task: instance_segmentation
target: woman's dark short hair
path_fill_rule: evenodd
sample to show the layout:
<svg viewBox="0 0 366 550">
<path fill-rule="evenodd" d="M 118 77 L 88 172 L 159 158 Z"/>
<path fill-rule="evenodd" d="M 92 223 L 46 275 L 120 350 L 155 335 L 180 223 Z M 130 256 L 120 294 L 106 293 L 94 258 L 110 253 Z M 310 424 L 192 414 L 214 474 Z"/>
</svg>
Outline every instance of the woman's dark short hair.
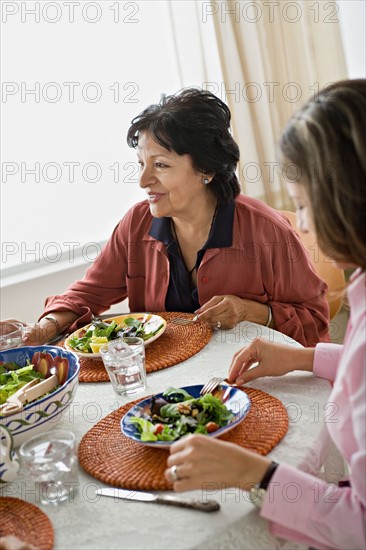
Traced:
<svg viewBox="0 0 366 550">
<path fill-rule="evenodd" d="M 193 88 L 188 88 L 168 97 L 164 95 L 159 103 L 151 105 L 133 119 L 127 135 L 127 142 L 130 147 L 137 148 L 139 133 L 146 131 L 150 132 L 156 142 L 169 151 L 173 151 L 179 155 L 189 155 L 192 159 L 194 168 L 203 173 L 215 175 L 209 185 L 211 190 L 219 202 L 226 203 L 235 198 L 240 192 L 240 186 L 235 172 L 239 157 L 239 149 L 230 132 L 230 122 L 231 116 L 229 108 L 217 97 L 210 92 Z"/>
<path fill-rule="evenodd" d="M 366 271 L 366 226 L 365 222 L 366 202 L 366 140 L 365 136 L 366 124 L 366 79 L 356 79 L 337 82 L 328 86 L 306 103 L 300 111 L 293 115 L 284 130 L 280 142 L 280 156 L 285 175 L 288 167 L 296 167 L 296 176 L 290 179 L 304 185 L 311 202 L 316 232 L 320 245 L 327 254 L 343 262 L 360 266 Z"/>
</svg>

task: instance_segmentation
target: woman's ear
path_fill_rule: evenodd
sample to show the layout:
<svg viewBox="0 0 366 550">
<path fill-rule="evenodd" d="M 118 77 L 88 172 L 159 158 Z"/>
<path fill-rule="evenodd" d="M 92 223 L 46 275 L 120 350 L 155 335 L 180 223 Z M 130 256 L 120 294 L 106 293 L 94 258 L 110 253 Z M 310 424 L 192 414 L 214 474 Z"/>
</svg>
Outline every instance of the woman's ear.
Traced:
<svg viewBox="0 0 366 550">
<path fill-rule="evenodd" d="M 204 185 L 208 185 L 211 182 L 215 175 L 214 173 L 209 173 L 203 172 L 202 175 L 202 182 Z"/>
</svg>

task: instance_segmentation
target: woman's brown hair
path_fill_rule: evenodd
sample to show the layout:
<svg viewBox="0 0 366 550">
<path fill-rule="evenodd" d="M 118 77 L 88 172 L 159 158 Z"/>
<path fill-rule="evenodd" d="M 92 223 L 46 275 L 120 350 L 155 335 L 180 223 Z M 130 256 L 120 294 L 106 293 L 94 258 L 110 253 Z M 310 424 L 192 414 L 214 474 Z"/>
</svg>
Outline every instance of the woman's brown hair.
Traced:
<svg viewBox="0 0 366 550">
<path fill-rule="evenodd" d="M 366 79 L 341 81 L 328 86 L 305 104 L 303 108 L 290 119 L 282 134 L 279 144 L 283 170 L 288 174 L 290 165 L 296 172 L 296 180 L 305 187 L 311 203 L 316 233 L 321 247 L 326 254 L 342 262 L 359 266 L 366 271 L 366 225 L 365 221 L 366 209 Z"/>
</svg>

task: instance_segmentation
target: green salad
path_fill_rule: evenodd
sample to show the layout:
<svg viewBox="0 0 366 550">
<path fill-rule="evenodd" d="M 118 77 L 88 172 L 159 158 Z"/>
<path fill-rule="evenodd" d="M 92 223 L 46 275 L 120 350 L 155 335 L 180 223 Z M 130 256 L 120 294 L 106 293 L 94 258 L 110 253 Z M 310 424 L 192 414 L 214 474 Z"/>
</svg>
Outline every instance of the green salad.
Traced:
<svg viewBox="0 0 366 550">
<path fill-rule="evenodd" d="M 15 362 L 0 363 L 0 404 L 4 404 L 10 396 L 27 383 L 36 378 L 43 379 L 44 377 L 34 369 L 34 367 L 28 359 L 25 366 L 21 367 Z"/>
<path fill-rule="evenodd" d="M 206 434 L 211 433 L 228 424 L 234 415 L 218 398 L 210 394 L 195 398 L 183 389 L 170 388 L 160 397 L 152 397 L 150 409 L 146 410 L 142 408 L 140 415 L 131 417 L 130 422 L 136 425 L 142 442 L 153 441 L 173 441 L 190 433 Z"/>
<path fill-rule="evenodd" d="M 53 356 L 46 351 L 35 351 L 31 359 L 27 359 L 25 366 L 21 366 L 15 362 L 8 362 L 0 361 L 0 405 L 6 403 L 7 399 L 29 382 L 35 379 L 43 380 L 50 377 L 52 374 L 56 374 L 58 379 L 58 384 L 50 393 L 54 391 L 65 383 L 68 377 L 69 369 L 69 362 L 67 358 L 61 355 Z"/>
<path fill-rule="evenodd" d="M 94 319 L 85 332 L 79 333 L 80 337 L 69 338 L 67 342 L 71 348 L 84 353 L 98 353 L 102 345 L 114 339 L 121 338 L 128 336 L 133 336 L 141 338 L 145 341 L 151 338 L 161 330 L 165 323 L 157 323 L 155 319 L 149 323 L 152 316 L 148 315 L 145 322 L 133 317 L 126 317 L 120 325 L 115 321 L 107 323 L 99 319 Z"/>
</svg>

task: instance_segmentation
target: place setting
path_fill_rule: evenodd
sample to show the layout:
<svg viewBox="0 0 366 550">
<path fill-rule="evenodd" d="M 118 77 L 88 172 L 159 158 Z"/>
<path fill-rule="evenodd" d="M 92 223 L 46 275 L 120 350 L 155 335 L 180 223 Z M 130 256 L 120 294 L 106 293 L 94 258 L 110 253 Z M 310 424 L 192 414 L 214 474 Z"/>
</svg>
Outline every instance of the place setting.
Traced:
<svg viewBox="0 0 366 550">
<path fill-rule="evenodd" d="M 196 320 L 194 315 L 180 312 L 159 312 L 154 314 L 144 313 L 132 313 L 95 321 L 79 329 L 67 337 L 60 345 L 77 354 L 80 360 L 80 382 L 109 382 L 110 378 L 103 362 L 100 350 L 103 344 L 118 338 L 124 338 L 129 336 L 140 337 L 143 341 L 145 349 L 146 369 L 147 374 L 176 365 L 188 359 L 205 347 L 210 340 L 212 333 L 212 329 L 208 323 Z M 181 323 L 182 319 L 188 323 Z"/>
<path fill-rule="evenodd" d="M 288 417 L 286 409 L 279 399 L 263 391 L 249 387 L 237 388 L 222 381 L 210 394 L 204 392 L 205 383 L 176 388 L 168 388 L 163 392 L 124 404 L 98 422 L 83 436 L 78 449 L 79 463 L 87 473 L 111 487 L 139 491 L 164 491 L 172 489 L 172 485 L 164 476 L 169 449 L 173 442 L 187 434 L 195 432 L 232 442 L 263 455 L 268 454 L 286 434 L 288 427 Z M 214 410 L 211 416 L 203 412 L 208 407 Z"/>
</svg>

